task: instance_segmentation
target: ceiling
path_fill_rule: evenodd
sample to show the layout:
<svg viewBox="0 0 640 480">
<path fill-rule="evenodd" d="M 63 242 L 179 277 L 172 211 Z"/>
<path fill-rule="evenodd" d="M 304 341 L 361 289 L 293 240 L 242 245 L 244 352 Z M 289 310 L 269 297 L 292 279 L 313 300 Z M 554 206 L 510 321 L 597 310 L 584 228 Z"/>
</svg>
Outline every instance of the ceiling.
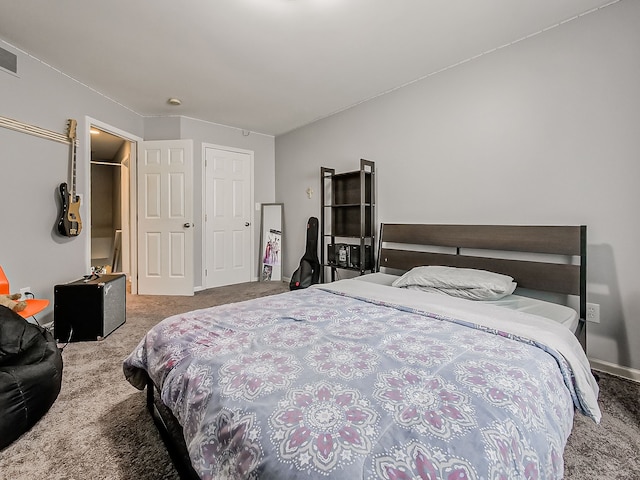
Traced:
<svg viewBox="0 0 640 480">
<path fill-rule="evenodd" d="M 488 51 L 500 47 L 611 2 L 611 0 L 196 0 L 156 0 L 149 2 L 122 0 L 5 0 L 0 3 L 0 38 L 143 116 L 181 115 L 271 135 L 283 134 Z M 168 97 L 178 97 L 183 103 L 178 107 L 167 104 Z"/>
<path fill-rule="evenodd" d="M 111 163 L 117 160 L 116 155 L 126 140 L 95 127 L 92 127 L 91 140 L 91 160 L 95 161 Z"/>
</svg>

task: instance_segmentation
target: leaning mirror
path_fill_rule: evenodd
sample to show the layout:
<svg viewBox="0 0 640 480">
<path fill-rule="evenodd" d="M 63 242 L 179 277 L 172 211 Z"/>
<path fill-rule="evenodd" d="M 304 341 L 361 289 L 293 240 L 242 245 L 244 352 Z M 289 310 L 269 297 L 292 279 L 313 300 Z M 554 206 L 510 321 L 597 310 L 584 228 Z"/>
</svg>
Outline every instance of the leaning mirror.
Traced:
<svg viewBox="0 0 640 480">
<path fill-rule="evenodd" d="M 283 203 L 268 203 L 261 205 L 261 228 L 260 253 L 259 264 L 260 268 L 259 275 L 260 281 L 282 281 L 282 250 L 283 238 L 282 234 L 283 220 Z"/>
</svg>

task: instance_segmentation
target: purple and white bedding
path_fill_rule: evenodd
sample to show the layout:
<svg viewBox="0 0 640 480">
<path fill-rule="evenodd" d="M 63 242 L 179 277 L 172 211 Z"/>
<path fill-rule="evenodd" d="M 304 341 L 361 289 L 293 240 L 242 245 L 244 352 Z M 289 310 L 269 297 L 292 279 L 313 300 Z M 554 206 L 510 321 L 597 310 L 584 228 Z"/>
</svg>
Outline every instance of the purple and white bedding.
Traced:
<svg viewBox="0 0 640 480">
<path fill-rule="evenodd" d="M 563 451 L 573 423 L 574 408 L 598 422 L 597 388 L 584 353 L 570 331 L 556 322 L 476 302 L 345 279 L 327 285 L 181 314 L 166 319 L 150 330 L 123 364 L 126 377 L 136 388 L 144 389 L 147 373 L 160 391 L 162 401 L 180 422 L 194 469 L 202 479 L 259 478 L 263 479 L 324 478 L 356 479 L 503 479 L 524 478 L 555 479 L 563 477 Z"/>
</svg>

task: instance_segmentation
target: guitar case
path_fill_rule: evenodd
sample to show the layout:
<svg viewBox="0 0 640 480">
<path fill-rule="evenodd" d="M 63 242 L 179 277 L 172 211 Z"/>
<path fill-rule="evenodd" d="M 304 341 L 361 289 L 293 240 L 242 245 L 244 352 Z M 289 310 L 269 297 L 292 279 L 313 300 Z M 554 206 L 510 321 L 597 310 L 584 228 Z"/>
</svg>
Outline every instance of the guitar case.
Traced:
<svg viewBox="0 0 640 480">
<path fill-rule="evenodd" d="M 307 224 L 306 251 L 300 261 L 299 267 L 292 275 L 290 283 L 290 290 L 307 288 L 312 285 L 319 283 L 320 277 L 320 265 L 317 254 L 318 238 L 318 227 L 319 223 L 317 217 L 310 217 Z"/>
</svg>

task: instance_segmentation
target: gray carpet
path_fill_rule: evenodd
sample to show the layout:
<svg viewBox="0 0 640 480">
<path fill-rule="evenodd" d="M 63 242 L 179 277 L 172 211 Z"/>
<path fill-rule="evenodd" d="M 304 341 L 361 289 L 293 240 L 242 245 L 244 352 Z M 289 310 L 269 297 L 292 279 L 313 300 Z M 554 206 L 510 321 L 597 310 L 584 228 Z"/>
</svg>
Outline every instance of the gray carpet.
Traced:
<svg viewBox="0 0 640 480">
<path fill-rule="evenodd" d="M 179 479 L 145 406 L 145 394 L 133 388 L 123 377 L 122 361 L 133 349 L 149 328 L 165 317 L 190 310 L 288 291 L 287 284 L 278 282 L 264 282 L 217 288 L 197 293 L 194 297 L 177 297 L 127 296 L 127 322 L 101 342 L 80 342 L 68 344 L 63 353 L 64 367 L 62 391 L 49 412 L 28 432 L 0 453 L 0 480 L 38 479 L 59 480 L 111 479 L 116 480 Z M 577 413 L 565 454 L 565 479 L 640 479 L 640 384 L 600 373 L 602 421 L 599 426 Z"/>
</svg>

